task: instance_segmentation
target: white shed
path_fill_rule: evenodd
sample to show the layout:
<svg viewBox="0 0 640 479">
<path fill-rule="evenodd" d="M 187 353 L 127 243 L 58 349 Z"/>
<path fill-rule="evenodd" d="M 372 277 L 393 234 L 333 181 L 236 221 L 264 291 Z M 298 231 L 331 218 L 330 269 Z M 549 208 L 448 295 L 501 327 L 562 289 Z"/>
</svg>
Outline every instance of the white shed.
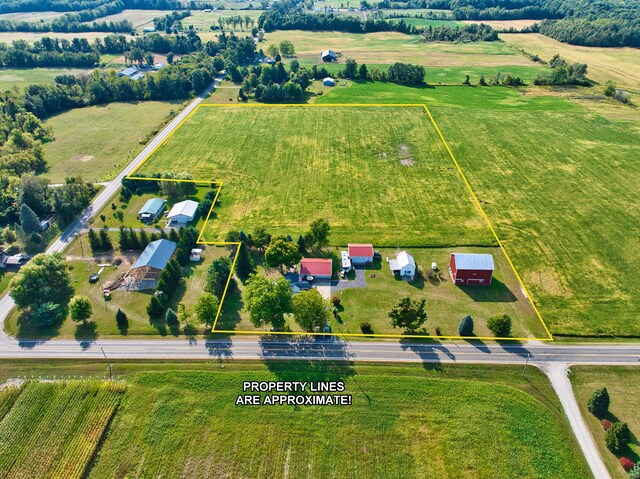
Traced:
<svg viewBox="0 0 640 479">
<path fill-rule="evenodd" d="M 191 200 L 187 200 L 174 204 L 169 213 L 167 217 L 170 223 L 182 224 L 186 224 L 192 221 L 196 215 L 199 203 Z"/>
<path fill-rule="evenodd" d="M 401 251 L 396 257 L 396 259 L 389 260 L 390 269 L 394 274 L 398 274 L 399 276 L 413 280 L 416 270 L 416 264 L 412 255 L 405 251 Z"/>
<path fill-rule="evenodd" d="M 330 77 L 327 77 L 323 79 L 323 85 L 326 86 L 335 86 L 336 83 L 334 79 Z"/>
</svg>

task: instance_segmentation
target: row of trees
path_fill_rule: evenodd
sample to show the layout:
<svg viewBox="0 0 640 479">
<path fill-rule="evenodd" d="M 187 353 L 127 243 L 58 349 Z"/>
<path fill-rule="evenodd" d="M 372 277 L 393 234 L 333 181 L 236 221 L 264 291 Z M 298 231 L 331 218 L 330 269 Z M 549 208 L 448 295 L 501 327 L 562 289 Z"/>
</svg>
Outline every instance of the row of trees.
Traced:
<svg viewBox="0 0 640 479">
<path fill-rule="evenodd" d="M 552 72 L 541 72 L 534 80 L 534 85 L 575 85 L 588 86 L 592 83 L 586 78 L 587 70 L 587 65 L 578 63 L 569 63 L 557 54 L 548 62 Z"/>
<path fill-rule="evenodd" d="M 444 25 L 434 26 L 425 26 L 422 32 L 423 41 L 471 42 L 484 41 L 498 41 L 498 34 L 491 26 L 483 24 L 472 24 L 459 27 L 452 27 Z"/>
</svg>

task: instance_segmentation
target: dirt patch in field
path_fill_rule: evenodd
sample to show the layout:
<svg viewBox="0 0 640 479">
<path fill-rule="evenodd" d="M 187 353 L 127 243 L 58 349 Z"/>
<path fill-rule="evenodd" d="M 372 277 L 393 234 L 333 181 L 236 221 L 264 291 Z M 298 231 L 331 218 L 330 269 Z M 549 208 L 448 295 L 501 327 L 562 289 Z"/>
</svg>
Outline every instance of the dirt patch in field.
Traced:
<svg viewBox="0 0 640 479">
<path fill-rule="evenodd" d="M 398 148 L 398 153 L 401 165 L 410 167 L 415 165 L 415 163 L 408 146 L 401 143 Z"/>
<path fill-rule="evenodd" d="M 541 271 L 533 272 L 528 274 L 525 283 L 534 284 L 549 294 L 564 298 L 569 298 L 573 296 L 572 292 L 562 284 L 562 282 L 557 273 L 551 270 Z"/>
<path fill-rule="evenodd" d="M 76 155 L 76 157 L 74 159 L 77 161 L 83 162 L 87 162 L 92 161 L 95 157 L 91 155 Z"/>
</svg>

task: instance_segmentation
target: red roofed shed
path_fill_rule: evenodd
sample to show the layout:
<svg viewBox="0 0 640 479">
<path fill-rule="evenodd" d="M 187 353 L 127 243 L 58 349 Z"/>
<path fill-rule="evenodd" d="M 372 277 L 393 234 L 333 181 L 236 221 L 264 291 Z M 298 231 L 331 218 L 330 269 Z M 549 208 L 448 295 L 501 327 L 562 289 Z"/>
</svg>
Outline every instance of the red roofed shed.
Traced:
<svg viewBox="0 0 640 479">
<path fill-rule="evenodd" d="M 372 244 L 348 244 L 348 254 L 350 259 L 353 264 L 371 264 L 373 261 L 374 252 Z"/>
<path fill-rule="evenodd" d="M 332 275 L 332 259 L 312 258 L 303 258 L 300 263 L 299 272 L 302 277 L 310 276 L 321 279 L 330 279 Z"/>
</svg>

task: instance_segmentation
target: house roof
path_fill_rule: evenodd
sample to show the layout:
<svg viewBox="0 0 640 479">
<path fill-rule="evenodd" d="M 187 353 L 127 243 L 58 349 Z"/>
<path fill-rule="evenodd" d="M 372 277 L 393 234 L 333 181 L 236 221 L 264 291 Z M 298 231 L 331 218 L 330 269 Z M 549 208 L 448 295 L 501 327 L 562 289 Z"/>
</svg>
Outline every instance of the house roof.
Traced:
<svg viewBox="0 0 640 479">
<path fill-rule="evenodd" d="M 374 253 L 372 244 L 348 244 L 348 251 L 350 257 L 373 257 Z"/>
<path fill-rule="evenodd" d="M 149 243 L 135 263 L 131 268 L 132 270 L 146 266 L 162 270 L 169 261 L 175 250 L 178 243 L 165 239 L 161 239 Z"/>
<path fill-rule="evenodd" d="M 129 76 L 129 77 L 139 72 L 137 68 L 132 66 L 124 69 L 119 72 L 120 75 L 123 76 Z"/>
<path fill-rule="evenodd" d="M 180 215 L 184 215 L 188 217 L 194 217 L 196 213 L 199 203 L 191 200 L 187 200 L 174 204 L 169 213 L 168 216 L 169 219 Z"/>
<path fill-rule="evenodd" d="M 323 79 L 323 83 L 325 83 L 329 82 L 333 84 L 335 83 L 335 80 L 331 77 L 327 77 Z"/>
<path fill-rule="evenodd" d="M 134 81 L 139 80 L 139 79 L 144 77 L 144 74 L 143 74 L 139 72 L 130 76 L 129 78 Z"/>
<path fill-rule="evenodd" d="M 300 263 L 300 267 L 299 270 L 300 274 L 304 276 L 308 275 L 317 276 L 332 276 L 332 259 L 314 258 L 303 258 Z"/>
<path fill-rule="evenodd" d="M 165 199 L 157 198 L 153 198 L 148 200 L 140 210 L 137 215 L 148 213 L 153 214 L 157 216 L 162 212 L 166 203 Z"/>
<path fill-rule="evenodd" d="M 321 57 L 330 56 L 336 57 L 336 56 L 335 52 L 329 49 L 321 52 Z"/>
<path fill-rule="evenodd" d="M 396 258 L 396 262 L 398 267 L 398 269 L 400 269 L 408 265 L 409 265 L 415 268 L 416 265 L 414 259 L 412 255 L 405 251 L 399 252 Z"/>
<path fill-rule="evenodd" d="M 463 270 L 494 270 L 494 262 L 492 254 L 475 254 L 451 253 L 455 260 L 456 269 Z"/>
</svg>

